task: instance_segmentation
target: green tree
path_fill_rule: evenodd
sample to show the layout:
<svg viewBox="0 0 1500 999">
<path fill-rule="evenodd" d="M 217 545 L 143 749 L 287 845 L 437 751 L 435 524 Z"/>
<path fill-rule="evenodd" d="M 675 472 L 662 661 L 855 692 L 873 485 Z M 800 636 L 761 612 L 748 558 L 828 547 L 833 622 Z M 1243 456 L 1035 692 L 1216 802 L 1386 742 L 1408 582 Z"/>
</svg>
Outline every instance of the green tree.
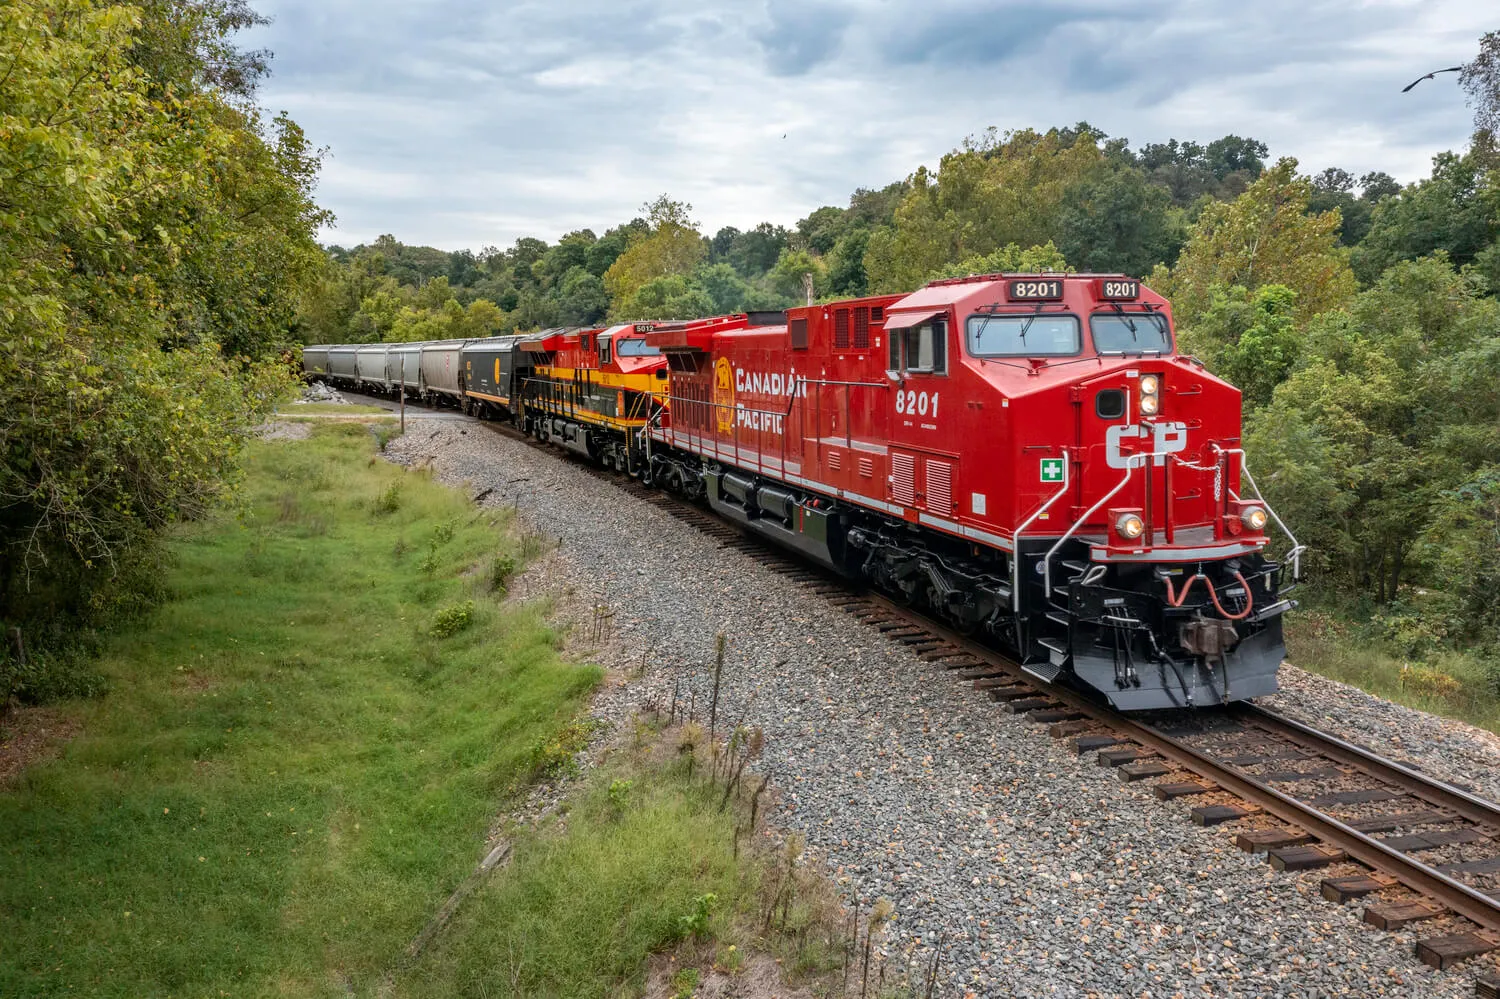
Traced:
<svg viewBox="0 0 1500 999">
<path fill-rule="evenodd" d="M 253 55 L 234 63 L 230 33 L 240 6 L 130 7 L 71 0 L 15 0 L 0 11 L 0 275 L 0 607 L 0 618 L 54 639 L 150 593 L 158 532 L 175 521 L 198 515 L 234 484 L 236 456 L 251 427 L 286 384 L 286 369 L 273 358 L 291 343 L 290 325 L 302 293 L 323 273 L 324 257 L 312 236 L 329 217 L 310 200 L 318 160 L 289 118 L 265 120 L 248 100 L 256 73 Z"/>
<path fill-rule="evenodd" d="M 648 282 L 660 277 L 689 275 L 707 253 L 704 241 L 689 216 L 691 206 L 663 195 L 645 208 L 648 216 L 649 234 L 634 241 L 614 262 L 604 274 L 603 281 L 614 305 L 613 315 L 623 316 L 621 303 L 631 300 L 637 291 Z"/>
<path fill-rule="evenodd" d="M 1059 214 L 1056 240 L 1065 257 L 1084 272 L 1117 272 L 1144 277 L 1158 263 L 1172 264 L 1182 244 L 1185 227 L 1181 212 L 1173 207 L 1167 189 L 1148 182 L 1143 173 L 1134 167 L 1115 167 L 1097 170 L 1065 193 Z"/>
<path fill-rule="evenodd" d="M 1275 284 L 1263 286 L 1252 293 L 1243 286 L 1215 289 L 1209 307 L 1191 327 L 1179 328 L 1179 350 L 1200 357 L 1219 375 L 1240 388 L 1247 409 L 1263 405 L 1270 400 L 1275 389 L 1286 378 L 1300 354 L 1302 335 L 1294 320 L 1296 293 L 1290 288 Z"/>
<path fill-rule="evenodd" d="M 1369 233 L 1353 253 L 1352 263 L 1361 281 L 1371 284 L 1392 264 L 1443 250 L 1456 265 L 1468 264 L 1500 237 L 1500 153 L 1488 135 L 1481 134 L 1463 156 L 1446 151 L 1433 158 L 1433 175 L 1384 200 L 1374 208 Z"/>
<path fill-rule="evenodd" d="M 1151 286 L 1171 299 L 1178 322 L 1191 326 L 1211 303 L 1215 290 L 1241 285 L 1252 290 L 1268 284 L 1280 284 L 1294 290 L 1300 319 L 1346 305 L 1355 290 L 1355 282 L 1344 252 L 1336 244 L 1342 221 L 1337 210 L 1315 215 L 1308 214 L 1312 183 L 1296 174 L 1296 161 L 1287 157 L 1268 170 L 1234 201 L 1209 205 L 1189 231 L 1188 240 L 1174 268 L 1158 267 L 1150 277 Z"/>
</svg>

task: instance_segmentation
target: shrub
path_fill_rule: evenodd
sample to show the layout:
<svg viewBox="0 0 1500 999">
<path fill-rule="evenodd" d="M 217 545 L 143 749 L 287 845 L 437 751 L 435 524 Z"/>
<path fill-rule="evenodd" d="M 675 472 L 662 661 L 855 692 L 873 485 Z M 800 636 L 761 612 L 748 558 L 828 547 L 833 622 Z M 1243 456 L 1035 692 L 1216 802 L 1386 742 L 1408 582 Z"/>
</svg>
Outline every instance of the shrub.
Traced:
<svg viewBox="0 0 1500 999">
<path fill-rule="evenodd" d="M 401 482 L 397 480 L 392 482 L 387 488 L 383 490 L 375 501 L 373 507 L 374 513 L 378 515 L 388 515 L 394 513 L 399 509 L 400 501 Z"/>
<path fill-rule="evenodd" d="M 707 893 L 697 897 L 694 901 L 694 908 L 691 913 L 678 917 L 678 927 L 680 935 L 685 938 L 689 937 L 699 939 L 707 935 L 713 910 L 717 902 L 717 896 L 713 893 Z"/>
<path fill-rule="evenodd" d="M 508 555 L 499 555 L 492 561 L 490 569 L 490 587 L 493 592 L 505 592 L 508 588 L 508 584 L 515 572 L 517 567 L 514 558 Z"/>
<path fill-rule="evenodd" d="M 474 601 L 466 602 L 442 608 L 435 613 L 429 632 L 432 637 L 441 639 L 449 637 L 469 627 L 473 623 Z"/>
<path fill-rule="evenodd" d="M 1461 686 L 1460 682 L 1455 678 L 1442 671 L 1417 665 L 1402 665 L 1400 672 L 1401 684 L 1404 689 L 1415 693 L 1447 698 L 1458 692 Z"/>
</svg>

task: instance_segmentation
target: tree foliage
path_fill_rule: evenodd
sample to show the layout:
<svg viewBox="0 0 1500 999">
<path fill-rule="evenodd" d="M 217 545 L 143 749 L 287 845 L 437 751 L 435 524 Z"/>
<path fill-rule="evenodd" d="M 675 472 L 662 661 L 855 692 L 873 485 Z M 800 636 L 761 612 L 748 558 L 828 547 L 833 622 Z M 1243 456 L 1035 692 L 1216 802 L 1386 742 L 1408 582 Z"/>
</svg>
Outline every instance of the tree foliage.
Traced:
<svg viewBox="0 0 1500 999">
<path fill-rule="evenodd" d="M 1355 281 L 1344 252 L 1337 246 L 1342 220 L 1337 210 L 1309 215 L 1312 183 L 1296 174 L 1296 160 L 1287 157 L 1265 172 L 1236 200 L 1208 205 L 1190 229 L 1189 239 L 1175 268 L 1158 267 L 1151 279 L 1153 287 L 1170 295 L 1178 321 L 1191 326 L 1208 308 L 1217 289 L 1240 285 L 1252 290 L 1266 284 L 1280 284 L 1295 291 L 1299 316 L 1306 317 L 1345 305 L 1355 291 Z"/>
<path fill-rule="evenodd" d="M 46 3 L 20 0 L 0 8 L 0 273 L 0 547 L 0 619 L 62 632 L 114 605 L 141 597 L 139 565 L 148 561 L 161 528 L 199 513 L 232 483 L 236 454 L 252 423 L 287 382 L 279 360 L 304 285 L 322 264 L 313 233 L 328 218 L 310 198 L 318 161 L 295 124 L 283 116 L 266 122 L 248 99 L 261 57 L 236 53 L 227 34 L 252 14 L 241 4 L 131 7 L 78 0 Z"/>
</svg>

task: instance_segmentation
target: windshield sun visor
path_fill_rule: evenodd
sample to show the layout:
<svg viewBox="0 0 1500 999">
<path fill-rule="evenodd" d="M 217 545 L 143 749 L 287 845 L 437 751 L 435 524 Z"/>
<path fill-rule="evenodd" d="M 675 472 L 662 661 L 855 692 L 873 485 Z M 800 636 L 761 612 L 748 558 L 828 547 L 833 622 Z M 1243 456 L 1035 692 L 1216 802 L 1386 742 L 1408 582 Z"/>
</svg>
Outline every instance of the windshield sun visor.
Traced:
<svg viewBox="0 0 1500 999">
<path fill-rule="evenodd" d="M 946 309 L 932 309 L 930 310 L 919 310 L 905 313 L 887 314 L 884 323 L 884 327 L 887 331 L 899 329 L 904 329 L 919 326 L 936 316 L 945 315 Z"/>
</svg>

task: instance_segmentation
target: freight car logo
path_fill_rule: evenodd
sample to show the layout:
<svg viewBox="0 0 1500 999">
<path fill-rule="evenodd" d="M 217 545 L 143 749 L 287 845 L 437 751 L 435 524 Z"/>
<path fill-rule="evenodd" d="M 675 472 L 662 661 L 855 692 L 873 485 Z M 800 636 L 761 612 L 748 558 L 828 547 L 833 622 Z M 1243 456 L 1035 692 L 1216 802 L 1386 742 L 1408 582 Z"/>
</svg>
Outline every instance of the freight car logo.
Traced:
<svg viewBox="0 0 1500 999">
<path fill-rule="evenodd" d="M 734 369 L 728 357 L 720 357 L 716 363 L 712 399 L 716 412 L 718 433 L 728 434 L 733 433 L 735 402 L 735 386 Z"/>
</svg>

